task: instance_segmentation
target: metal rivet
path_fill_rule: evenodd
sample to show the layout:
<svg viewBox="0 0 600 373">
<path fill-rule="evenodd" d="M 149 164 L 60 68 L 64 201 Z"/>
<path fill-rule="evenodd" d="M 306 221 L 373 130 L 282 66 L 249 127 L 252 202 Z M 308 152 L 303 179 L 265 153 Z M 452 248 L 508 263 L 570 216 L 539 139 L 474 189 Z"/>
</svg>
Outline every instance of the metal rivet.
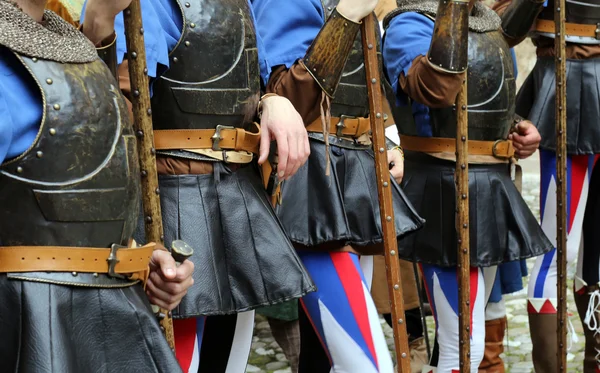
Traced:
<svg viewBox="0 0 600 373">
<path fill-rule="evenodd" d="M 376 118 L 381 118 L 381 113 L 377 113 L 376 116 Z"/>
<path fill-rule="evenodd" d="M 347 21 L 346 23 L 345 21 L 344 26 L 347 27 L 348 25 Z"/>
<path fill-rule="evenodd" d="M 52 85 L 53 84 L 53 80 L 49 78 L 47 80 L 46 78 L 46 82 L 48 85 Z"/>
<path fill-rule="evenodd" d="M 368 44 L 368 49 L 371 49 L 369 50 L 373 49 L 373 44 Z"/>
<path fill-rule="evenodd" d="M 147 110 L 147 115 L 152 115 L 152 110 L 150 109 Z"/>
<path fill-rule="evenodd" d="M 38 159 L 39 158 L 42 158 L 43 156 L 43 152 L 41 151 L 37 151 L 36 155 Z"/>
<path fill-rule="evenodd" d="M 38 62 L 38 58 L 34 58 L 36 57 L 32 58 L 32 60 L 34 63 Z"/>
<path fill-rule="evenodd" d="M 190 3 L 188 2 L 186 2 L 185 5 L 185 7 L 189 8 L 190 7 Z"/>
<path fill-rule="evenodd" d="M 390 216 L 386 216 L 386 221 L 390 222 L 392 219 L 392 217 Z"/>
<path fill-rule="evenodd" d="M 384 182 L 383 185 L 384 187 L 388 187 L 389 183 L 388 182 Z"/>
<path fill-rule="evenodd" d="M 466 137 L 464 136 L 462 136 L 461 139 L 461 141 L 466 141 Z"/>
<path fill-rule="evenodd" d="M 176 57 L 174 57 L 173 60 L 174 63 L 177 63 L 178 62 L 178 58 Z"/>
<path fill-rule="evenodd" d="M 141 172 L 141 176 L 143 177 L 146 177 L 148 174 L 146 170 L 142 170 Z"/>
<path fill-rule="evenodd" d="M 137 52 L 132 52 L 131 55 L 133 59 L 136 59 L 137 57 Z"/>
<path fill-rule="evenodd" d="M 189 47 L 191 43 L 189 41 L 185 41 L 185 43 L 184 43 L 186 47 Z"/>
<path fill-rule="evenodd" d="M 147 223 L 151 223 L 153 220 L 151 216 L 146 216 L 146 221 Z"/>
<path fill-rule="evenodd" d="M 467 108 L 466 105 L 462 105 L 461 109 L 464 110 L 468 109 Z"/>
<path fill-rule="evenodd" d="M 196 27 L 195 23 L 190 23 L 190 28 L 195 28 Z"/>
<path fill-rule="evenodd" d="M 98 276 L 99 278 L 99 274 L 97 273 L 93 273 L 93 276 L 97 278 Z"/>
<path fill-rule="evenodd" d="M 136 135 L 138 138 L 142 138 L 144 136 L 144 132 L 142 130 L 138 130 L 137 132 L 136 130 Z"/>
<path fill-rule="evenodd" d="M 72 276 L 74 276 L 74 277 L 78 275 L 77 272 L 72 272 Z"/>
<path fill-rule="evenodd" d="M 394 287 L 395 290 L 398 290 L 400 288 L 398 284 L 395 284 Z"/>
<path fill-rule="evenodd" d="M 391 256 L 395 256 L 396 255 L 396 251 L 395 250 L 391 250 L 390 253 Z"/>
<path fill-rule="evenodd" d="M 54 104 L 53 108 L 55 109 L 53 110 L 57 110 L 57 111 L 61 109 L 61 106 L 58 104 Z"/>
<path fill-rule="evenodd" d="M 373 85 L 374 84 L 378 82 L 377 81 L 374 77 L 371 81 Z"/>
<path fill-rule="evenodd" d="M 144 72 L 143 70 L 144 74 L 148 74 L 148 69 L 146 68 L 144 68 Z"/>
<path fill-rule="evenodd" d="M 379 152 L 382 153 L 384 153 L 385 149 L 383 148 L 379 148 Z"/>
<path fill-rule="evenodd" d="M 54 136 L 55 134 L 56 136 L 57 131 L 55 130 L 57 129 L 51 128 L 49 130 L 50 135 Z"/>
<path fill-rule="evenodd" d="M 467 195 L 466 194 L 462 194 L 462 199 L 467 199 Z"/>
<path fill-rule="evenodd" d="M 461 164 L 461 169 L 464 169 L 462 170 L 466 169 L 466 165 L 465 164 Z"/>
<path fill-rule="evenodd" d="M 403 353 L 401 354 L 402 358 L 406 358 L 407 356 L 407 354 L 405 353 Z"/>
<path fill-rule="evenodd" d="M 463 228 L 467 229 L 466 228 L 469 226 L 467 224 L 463 224 Z"/>
<path fill-rule="evenodd" d="M 156 187 L 155 192 L 157 195 L 160 194 L 160 190 L 161 189 L 157 188 Z"/>
<path fill-rule="evenodd" d="M 139 97 L 140 95 L 140 94 L 139 90 L 134 90 L 133 94 L 135 98 L 136 97 Z"/>
<path fill-rule="evenodd" d="M 144 28 L 140 28 L 140 34 L 143 35 L 144 33 Z"/>
<path fill-rule="evenodd" d="M 404 320 L 403 319 L 399 319 L 398 322 L 398 324 L 403 324 L 404 322 Z"/>
<path fill-rule="evenodd" d="M 326 8 L 329 10 L 327 11 L 332 11 L 332 7 L 330 6 Z"/>
<path fill-rule="evenodd" d="M 19 166 L 18 168 L 17 166 L 17 173 L 22 173 L 23 172 L 23 168 Z"/>
</svg>

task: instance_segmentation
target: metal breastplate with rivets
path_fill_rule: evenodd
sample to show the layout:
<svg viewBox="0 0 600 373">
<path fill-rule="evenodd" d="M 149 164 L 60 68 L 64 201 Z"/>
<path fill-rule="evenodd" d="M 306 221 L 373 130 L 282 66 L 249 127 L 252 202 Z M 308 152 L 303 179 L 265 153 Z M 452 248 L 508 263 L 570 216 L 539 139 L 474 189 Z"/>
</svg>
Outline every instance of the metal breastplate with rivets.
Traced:
<svg viewBox="0 0 600 373">
<path fill-rule="evenodd" d="M 506 138 L 514 120 L 516 87 L 512 57 L 509 48 L 500 31 L 480 32 L 469 31 L 468 62 L 468 118 L 469 138 L 473 140 L 480 140 L 493 141 Z M 430 109 L 429 113 L 433 136 L 437 137 L 456 138 L 456 117 L 454 108 Z M 398 109 L 394 109 L 394 115 L 399 126 L 400 132 L 407 135 L 417 135 L 416 129 L 411 121 L 402 119 L 404 114 Z"/>
<path fill-rule="evenodd" d="M 343 115 L 361 117 L 367 117 L 369 113 L 368 96 L 366 85 L 366 78 L 364 66 L 364 58 L 361 32 L 359 31 L 352 50 L 349 55 L 339 84 L 332 102 L 331 112 L 332 116 L 337 117 Z M 330 16 L 333 10 L 339 2 L 339 0 L 322 0 L 326 18 Z M 381 34 L 377 28 L 377 35 Z M 378 44 L 378 51 L 380 49 Z"/>
<path fill-rule="evenodd" d="M 598 25 L 600 29 L 600 0 L 566 0 L 566 23 Z M 596 32 L 597 37 L 580 37 L 571 35 L 567 35 L 566 40 L 569 42 L 585 44 L 600 44 L 600 31 Z M 555 10 L 554 0 L 548 0 L 547 4 L 537 18 L 540 19 L 554 21 L 554 8 Z M 535 31 L 534 30 L 533 35 L 549 37 L 554 38 L 554 34 Z"/>
<path fill-rule="evenodd" d="M 170 54 L 170 68 L 167 73 L 154 83 L 152 103 L 153 113 L 153 124 L 155 129 L 213 129 L 218 125 L 245 128 L 253 120 L 260 95 L 260 75 L 256 37 L 251 11 L 247 0 L 191 0 L 179 3 L 184 19 L 182 35 L 178 45 Z"/>
<path fill-rule="evenodd" d="M 101 60 L 80 64 L 68 64 L 17 56 L 39 86 L 44 107 L 42 122 L 36 139 L 29 149 L 21 155 L 0 165 L 0 222 L 0 244 L 6 246 L 67 246 L 108 248 L 113 244 L 127 245 L 137 222 L 140 192 L 138 177 L 139 171 L 135 140 L 128 114 L 128 110 L 117 83 Z M 46 282 L 71 283 L 91 283 L 102 286 L 110 286 L 114 281 L 103 276 L 74 276 L 62 273 L 45 273 L 41 274 L 21 274 L 17 276 Z"/>
</svg>

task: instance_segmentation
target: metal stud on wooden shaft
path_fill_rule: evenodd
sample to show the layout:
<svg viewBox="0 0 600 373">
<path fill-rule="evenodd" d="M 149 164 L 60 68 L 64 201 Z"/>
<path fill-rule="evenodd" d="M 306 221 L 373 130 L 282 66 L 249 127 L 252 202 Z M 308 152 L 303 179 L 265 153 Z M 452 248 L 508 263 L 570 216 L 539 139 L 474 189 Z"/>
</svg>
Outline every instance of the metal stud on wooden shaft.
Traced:
<svg viewBox="0 0 600 373">
<path fill-rule="evenodd" d="M 383 231 L 383 238 L 385 253 L 386 269 L 392 312 L 395 346 L 398 364 L 398 373 L 411 373 L 407 331 L 406 329 L 400 272 L 400 267 L 398 257 L 397 242 L 390 179 L 389 166 L 385 142 L 385 133 L 383 115 L 383 99 L 381 79 L 377 50 L 377 42 L 375 29 L 378 25 L 374 15 L 370 15 L 363 19 L 362 30 L 362 38 L 365 62 L 365 66 L 369 98 L 370 117 L 374 149 L 380 212 Z"/>
</svg>

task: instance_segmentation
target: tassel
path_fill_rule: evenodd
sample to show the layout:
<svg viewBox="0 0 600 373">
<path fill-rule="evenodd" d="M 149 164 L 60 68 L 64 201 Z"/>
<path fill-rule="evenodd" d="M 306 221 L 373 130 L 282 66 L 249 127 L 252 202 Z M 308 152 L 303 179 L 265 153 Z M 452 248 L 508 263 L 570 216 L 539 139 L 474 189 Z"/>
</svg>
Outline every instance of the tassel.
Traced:
<svg viewBox="0 0 600 373">
<path fill-rule="evenodd" d="M 330 100 L 328 96 L 322 91 L 322 97 L 320 105 L 320 112 L 321 116 L 322 128 L 326 149 L 326 171 L 325 173 L 329 178 L 330 174 L 331 165 L 330 162 L 330 152 L 329 135 L 329 131 L 331 120 L 330 104 Z M 326 110 L 324 107 L 324 102 L 326 106 Z"/>
</svg>

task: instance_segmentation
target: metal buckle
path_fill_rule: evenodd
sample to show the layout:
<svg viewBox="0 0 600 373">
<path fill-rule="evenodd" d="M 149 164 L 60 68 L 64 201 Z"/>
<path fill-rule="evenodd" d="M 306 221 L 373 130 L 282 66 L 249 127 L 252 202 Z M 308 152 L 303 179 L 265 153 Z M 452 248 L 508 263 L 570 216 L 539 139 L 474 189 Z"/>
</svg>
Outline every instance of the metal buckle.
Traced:
<svg viewBox="0 0 600 373">
<path fill-rule="evenodd" d="M 107 257 L 108 267 L 108 275 L 113 278 L 124 279 L 126 279 L 126 277 L 122 275 L 116 273 L 115 270 L 116 265 L 120 262 L 117 257 L 117 251 L 122 248 L 126 248 L 127 247 L 116 244 L 113 244 L 112 246 L 111 244 L 111 249 L 108 259 Z"/>
<path fill-rule="evenodd" d="M 354 116 L 340 115 L 340 120 L 338 124 L 336 126 L 336 136 L 338 137 L 342 137 L 343 135 L 342 131 L 346 128 L 345 124 L 344 123 L 345 119 L 355 119 L 358 117 Z"/>
<path fill-rule="evenodd" d="M 221 135 L 221 130 L 226 129 L 234 129 L 234 127 L 230 126 L 217 125 L 214 135 L 210 138 L 213 140 L 212 150 L 215 151 L 220 151 L 222 150 L 220 146 L 219 141 L 223 139 Z"/>
<path fill-rule="evenodd" d="M 503 142 L 508 141 L 506 140 L 500 140 L 500 139 L 495 141 L 492 148 L 492 152 L 493 156 L 499 159 L 507 159 L 510 157 L 498 155 L 497 152 L 497 145 Z"/>
</svg>

